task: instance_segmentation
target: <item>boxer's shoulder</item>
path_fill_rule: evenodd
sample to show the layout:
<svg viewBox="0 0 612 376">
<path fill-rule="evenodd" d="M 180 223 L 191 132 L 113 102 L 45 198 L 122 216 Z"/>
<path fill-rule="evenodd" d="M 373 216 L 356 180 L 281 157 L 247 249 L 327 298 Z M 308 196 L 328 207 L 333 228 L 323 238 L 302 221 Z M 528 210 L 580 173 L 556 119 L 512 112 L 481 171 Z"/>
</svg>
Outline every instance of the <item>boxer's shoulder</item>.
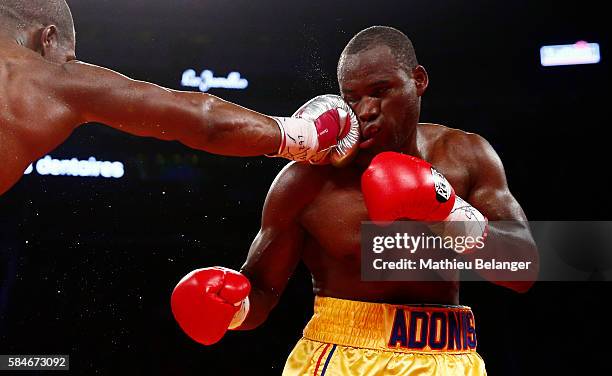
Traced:
<svg viewBox="0 0 612 376">
<path fill-rule="evenodd" d="M 0 81 L 4 88 L 10 88 L 16 92 L 9 91 L 9 96 L 14 100 L 20 100 L 29 99 L 36 93 L 43 93 L 48 98 L 52 93 L 44 91 L 52 88 L 57 83 L 61 83 L 67 78 L 72 77 L 64 72 L 62 64 L 55 63 L 47 60 L 35 52 L 19 45 L 14 45 L 0 44 L 0 73 L 2 77 Z M 27 97 L 21 93 L 28 93 Z"/>
<path fill-rule="evenodd" d="M 459 145 L 474 142 L 483 137 L 475 133 L 439 124 L 431 123 L 419 123 L 418 127 L 420 135 L 426 139 L 431 143 L 453 144 Z"/>
<path fill-rule="evenodd" d="M 477 134 L 436 124 L 419 124 L 419 137 L 424 159 L 433 164 L 439 171 L 443 173 L 455 188 L 456 192 L 461 196 L 467 193 L 472 183 L 482 174 L 492 168 L 497 170 L 502 169 L 501 162 L 495 151 L 485 138 Z"/>
<path fill-rule="evenodd" d="M 278 202 L 286 202 L 292 206 L 302 208 L 312 201 L 318 194 L 336 168 L 330 165 L 313 165 L 306 163 L 290 162 L 279 172 L 272 184 L 269 192 L 268 197 Z"/>
<path fill-rule="evenodd" d="M 329 177 L 329 176 L 336 168 L 331 165 L 315 165 L 305 162 L 297 162 L 293 161 L 286 164 L 278 174 L 276 180 L 281 179 L 286 183 L 290 183 L 293 185 L 299 185 L 305 182 L 310 182 L 314 183 L 318 181 L 322 182 Z"/>
<path fill-rule="evenodd" d="M 465 163 L 478 158 L 482 154 L 493 153 L 493 149 L 486 139 L 478 134 L 438 124 L 426 123 L 421 123 L 419 126 L 419 137 L 424 147 L 425 153 L 433 160 L 438 155 L 442 155 L 463 161 Z"/>
<path fill-rule="evenodd" d="M 34 51 L 20 45 L 2 40 L 0 43 L 0 59 L 3 64 L 13 66 L 16 68 L 21 68 L 24 70 L 28 69 L 27 65 L 32 64 L 38 65 L 43 64 L 49 64 L 43 57 Z"/>
</svg>

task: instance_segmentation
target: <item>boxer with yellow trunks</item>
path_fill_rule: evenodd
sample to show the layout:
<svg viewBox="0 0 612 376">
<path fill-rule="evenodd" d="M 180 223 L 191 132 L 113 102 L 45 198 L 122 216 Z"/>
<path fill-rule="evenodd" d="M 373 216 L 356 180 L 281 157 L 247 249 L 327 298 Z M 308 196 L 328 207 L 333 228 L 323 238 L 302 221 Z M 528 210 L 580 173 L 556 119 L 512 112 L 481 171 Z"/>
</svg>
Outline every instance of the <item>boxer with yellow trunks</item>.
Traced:
<svg viewBox="0 0 612 376">
<path fill-rule="evenodd" d="M 411 42 L 403 33 L 390 27 L 374 26 L 359 33 L 348 43 L 339 60 L 338 77 L 341 93 L 358 118 L 362 135 L 356 162 L 341 169 L 292 162 L 282 170 L 272 184 L 263 208 L 261 228 L 251 246 L 247 259 L 240 272 L 220 267 L 197 269 L 185 276 L 174 289 L 171 301 L 173 314 L 181 328 L 197 342 L 208 345 L 218 342 L 228 329 L 243 330 L 254 329 L 265 321 L 279 299 L 298 263 L 302 261 L 311 272 L 315 299 L 314 315 L 286 363 L 284 375 L 486 375 L 484 363 L 476 351 L 477 334 L 474 318 L 469 308 L 460 306 L 458 278 L 445 279 L 435 270 L 416 270 L 411 281 L 370 281 L 361 279 L 361 223 L 368 220 L 381 221 L 409 220 L 434 222 L 431 231 L 440 235 L 485 237 L 487 256 L 496 258 L 513 257 L 536 261 L 537 252 L 522 209 L 509 190 L 501 161 L 491 146 L 480 136 L 435 124 L 419 123 L 420 101 L 428 85 L 428 73 L 417 62 Z M 484 279 L 522 293 L 533 285 L 538 270 L 530 272 L 525 281 L 500 280 L 487 270 L 477 270 Z M 501 231 L 493 220 L 517 221 L 512 231 Z M 456 258 L 472 260 L 478 252 L 469 253 L 457 250 Z M 459 221 L 469 221 L 467 226 L 459 227 L 447 225 Z"/>
<path fill-rule="evenodd" d="M 461 306 L 421 305 L 404 306 L 362 302 L 323 297 L 316 297 L 313 317 L 304 330 L 303 337 L 296 345 L 286 363 L 283 375 L 352 375 L 373 374 L 396 375 L 429 374 L 460 375 L 485 375 L 483 359 L 476 353 L 477 342 L 474 317 L 469 307 Z"/>
</svg>

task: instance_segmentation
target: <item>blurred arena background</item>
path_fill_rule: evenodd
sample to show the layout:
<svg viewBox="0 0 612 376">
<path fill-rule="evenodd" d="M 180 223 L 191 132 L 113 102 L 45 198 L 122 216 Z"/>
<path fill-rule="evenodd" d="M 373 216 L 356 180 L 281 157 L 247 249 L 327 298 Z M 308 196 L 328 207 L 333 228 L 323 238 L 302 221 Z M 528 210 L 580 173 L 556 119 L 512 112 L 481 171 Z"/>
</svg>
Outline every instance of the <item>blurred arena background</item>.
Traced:
<svg viewBox="0 0 612 376">
<path fill-rule="evenodd" d="M 132 77 L 180 90 L 199 90 L 180 84 L 185 70 L 210 71 L 217 78 L 236 72 L 249 83 L 245 89 L 211 88 L 207 92 L 267 114 L 288 116 L 310 97 L 325 93 L 337 93 L 336 62 L 344 46 L 357 31 L 374 24 L 398 27 L 412 39 L 420 62 L 428 71 L 431 83 L 424 98 L 421 119 L 479 133 L 489 140 L 504 161 L 511 189 L 531 220 L 604 220 L 609 218 L 609 126 L 610 32 L 608 16 L 598 2 L 521 1 L 365 1 L 129 0 L 69 0 L 77 30 L 77 58 L 110 68 Z M 239 268 L 259 227 L 261 207 L 270 183 L 286 161 L 266 158 L 225 158 L 189 149 L 180 144 L 133 137 L 93 123 L 78 129 L 68 141 L 50 154 L 51 158 L 121 162 L 121 177 L 54 176 L 49 163 L 36 167 L 0 200 L 0 354 L 69 354 L 72 374 L 232 375 L 277 375 L 312 311 L 311 281 L 305 268 L 299 268 L 281 302 L 266 323 L 256 331 L 231 333 L 214 347 L 202 347 L 186 337 L 171 318 L 169 295 L 180 277 L 195 268 L 216 265 Z M 597 345 L 610 334 L 608 316 L 601 303 L 611 292 L 607 282 L 539 283 L 523 296 L 483 282 L 471 282 L 463 284 L 462 303 L 473 307 L 479 327 L 479 349 L 490 375 L 593 374 L 604 368 L 607 349 Z M 540 47 L 547 45 L 574 44 L 578 41 L 600 44 L 601 61 L 595 65 L 541 66 Z"/>
</svg>

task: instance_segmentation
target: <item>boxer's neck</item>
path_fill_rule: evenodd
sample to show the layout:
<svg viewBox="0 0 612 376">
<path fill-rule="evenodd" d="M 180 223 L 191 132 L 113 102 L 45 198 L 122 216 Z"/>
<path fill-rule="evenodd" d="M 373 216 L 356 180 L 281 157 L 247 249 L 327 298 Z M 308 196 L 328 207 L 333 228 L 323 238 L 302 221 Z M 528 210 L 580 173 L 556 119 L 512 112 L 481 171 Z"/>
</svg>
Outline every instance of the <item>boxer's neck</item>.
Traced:
<svg viewBox="0 0 612 376">
<path fill-rule="evenodd" d="M 417 130 L 418 124 L 417 124 L 409 130 L 409 134 L 405 141 L 398 152 L 401 152 L 418 158 L 422 158 L 421 152 L 418 146 L 418 142 L 417 137 L 418 133 Z"/>
<path fill-rule="evenodd" d="M 415 157 L 423 159 L 423 153 L 419 147 L 418 136 L 418 123 L 415 126 L 406 131 L 408 135 L 403 142 L 399 145 L 383 151 L 393 151 L 411 155 Z M 368 167 L 369 164 L 376 154 L 371 154 L 366 152 L 364 156 L 364 153 L 358 154 L 355 163 L 359 168 L 363 170 Z"/>
<path fill-rule="evenodd" d="M 0 26 L 0 43 L 5 44 L 16 44 L 31 49 L 31 40 L 33 36 L 28 32 L 24 30 L 18 30 L 1 25 Z"/>
</svg>

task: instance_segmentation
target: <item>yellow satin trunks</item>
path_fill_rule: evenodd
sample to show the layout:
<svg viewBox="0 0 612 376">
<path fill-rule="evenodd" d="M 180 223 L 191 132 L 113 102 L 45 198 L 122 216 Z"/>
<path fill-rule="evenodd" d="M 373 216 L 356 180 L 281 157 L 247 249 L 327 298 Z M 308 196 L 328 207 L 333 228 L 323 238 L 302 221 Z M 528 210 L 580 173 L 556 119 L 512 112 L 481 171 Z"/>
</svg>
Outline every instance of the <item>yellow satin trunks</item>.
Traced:
<svg viewBox="0 0 612 376">
<path fill-rule="evenodd" d="M 382 375 L 389 376 L 409 375 L 413 376 L 432 375 L 448 376 L 467 375 L 471 376 L 486 375 L 484 363 L 476 351 L 477 340 L 474 317 L 469 307 L 461 306 L 417 305 L 403 306 L 345 300 L 326 297 L 316 297 L 313 316 L 305 328 L 301 339 L 290 354 L 283 371 L 283 376 L 311 375 L 320 376 Z"/>
</svg>

